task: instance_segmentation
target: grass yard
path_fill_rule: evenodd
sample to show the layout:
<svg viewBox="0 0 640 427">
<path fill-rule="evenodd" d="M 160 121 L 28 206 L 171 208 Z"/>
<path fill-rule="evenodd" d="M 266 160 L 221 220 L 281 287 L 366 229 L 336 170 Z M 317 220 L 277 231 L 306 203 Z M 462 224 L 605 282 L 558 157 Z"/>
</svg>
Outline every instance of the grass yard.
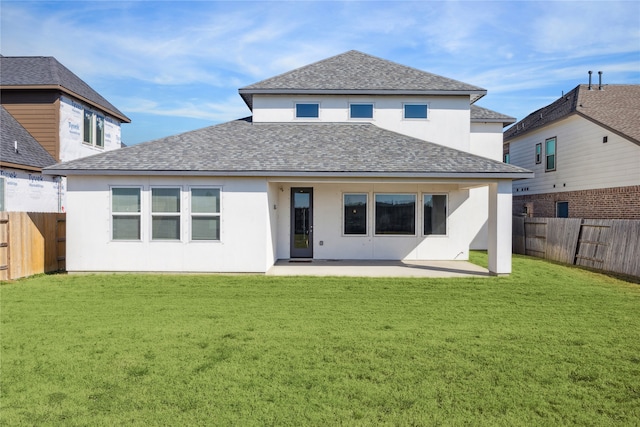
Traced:
<svg viewBox="0 0 640 427">
<path fill-rule="evenodd" d="M 62 275 L 40 276 L 0 286 L 1 377 L 0 416 L 1 425 L 257 425 L 476 425 L 480 426 L 637 425 L 640 421 L 640 285 L 581 270 L 516 256 L 511 277 L 460 279 L 403 279 L 164 275 Z M 486 253 L 473 253 L 473 262 L 486 263 Z"/>
</svg>

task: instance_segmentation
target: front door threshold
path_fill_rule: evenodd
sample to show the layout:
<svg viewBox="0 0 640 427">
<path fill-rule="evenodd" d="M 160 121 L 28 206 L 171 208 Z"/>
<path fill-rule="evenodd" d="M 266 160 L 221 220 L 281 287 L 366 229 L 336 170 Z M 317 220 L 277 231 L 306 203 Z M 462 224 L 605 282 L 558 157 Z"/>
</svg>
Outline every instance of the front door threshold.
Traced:
<svg viewBox="0 0 640 427">
<path fill-rule="evenodd" d="M 311 258 L 290 258 L 289 261 L 291 263 L 310 263 L 314 260 Z"/>
</svg>

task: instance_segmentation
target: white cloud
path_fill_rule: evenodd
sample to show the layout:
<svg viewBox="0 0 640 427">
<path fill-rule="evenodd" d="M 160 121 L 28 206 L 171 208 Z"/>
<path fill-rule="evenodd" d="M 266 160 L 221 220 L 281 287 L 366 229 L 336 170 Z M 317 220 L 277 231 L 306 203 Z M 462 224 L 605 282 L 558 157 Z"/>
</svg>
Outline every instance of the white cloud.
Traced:
<svg viewBox="0 0 640 427">
<path fill-rule="evenodd" d="M 294 2 L 270 1 L 246 2 L 211 1 L 193 2 L 156 1 L 106 2 L 17 2 L 2 0 L 1 29 L 2 55 L 52 55 L 92 86 L 108 87 L 111 92 L 102 94 L 126 113 L 144 113 L 158 117 L 180 117 L 218 122 L 245 116 L 248 110 L 236 92 L 238 88 L 351 49 L 356 49 L 404 64 L 487 88 L 490 93 L 481 103 L 498 98 L 507 108 L 493 107 L 509 115 L 511 107 L 526 109 L 586 81 L 586 70 L 604 70 L 605 83 L 640 82 L 640 28 L 638 21 L 640 2 L 472 1 L 421 2 L 407 1 L 316 1 Z"/>
<path fill-rule="evenodd" d="M 217 102 L 213 102 L 200 99 L 175 101 L 168 103 L 162 103 L 153 99 L 131 98 L 121 107 L 129 113 L 141 113 L 158 116 L 207 120 L 213 123 L 218 123 L 232 120 L 248 116 L 251 113 L 240 97 L 221 100 Z"/>
</svg>

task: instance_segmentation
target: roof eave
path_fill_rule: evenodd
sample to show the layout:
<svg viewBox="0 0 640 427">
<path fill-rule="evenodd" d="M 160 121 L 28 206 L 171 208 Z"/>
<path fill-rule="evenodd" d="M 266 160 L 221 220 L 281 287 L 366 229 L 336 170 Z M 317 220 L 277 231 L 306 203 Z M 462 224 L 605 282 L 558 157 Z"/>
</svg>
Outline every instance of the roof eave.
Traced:
<svg viewBox="0 0 640 427">
<path fill-rule="evenodd" d="M 457 173 L 449 172 L 359 172 L 315 171 L 306 172 L 277 170 L 271 171 L 239 171 L 217 170 L 202 171 L 186 170 L 144 170 L 90 169 L 66 169 L 53 166 L 44 169 L 42 174 L 67 176 L 71 175 L 92 176 L 98 175 L 103 176 L 186 176 L 215 176 L 238 177 L 289 177 L 312 178 L 377 178 L 382 179 L 389 178 L 450 179 L 520 179 L 533 178 L 535 173 L 528 171 L 524 172 L 461 172 Z"/>
<path fill-rule="evenodd" d="M 599 126 L 612 132 L 624 138 L 629 140 L 635 144 L 640 146 L 640 141 L 625 133 L 603 123 L 584 113 L 580 111 L 576 111 L 576 114 L 581 117 L 594 123 Z"/>
<path fill-rule="evenodd" d="M 38 172 L 42 172 L 43 168 L 41 167 L 29 165 L 14 163 L 10 162 L 0 161 L 0 167 L 6 167 L 8 168 L 24 170 Z"/>
<path fill-rule="evenodd" d="M 577 114 L 578 112 L 574 111 L 568 114 L 563 115 L 550 121 L 546 122 L 542 125 L 537 125 L 529 127 L 526 129 L 508 137 L 504 138 L 503 142 L 505 143 L 517 138 L 519 138 L 530 133 L 543 128 Z M 519 123 L 515 124 L 519 126 Z M 504 132 L 508 132 L 508 130 Z"/>
<path fill-rule="evenodd" d="M 125 123 L 131 123 L 131 119 L 124 115 L 88 99 L 60 85 L 0 85 L 0 90 L 57 90 L 80 100 L 112 116 Z"/>
<path fill-rule="evenodd" d="M 239 94 L 248 94 L 252 95 L 261 94 L 278 94 L 287 95 L 300 94 L 323 95 L 330 95 L 334 94 L 345 95 L 455 95 L 462 96 L 467 95 L 480 97 L 486 95 L 487 90 L 417 90 L 395 89 L 276 89 L 252 89 L 243 88 L 239 89 Z"/>
<path fill-rule="evenodd" d="M 393 89 L 276 89 L 278 88 L 266 89 L 241 88 L 237 90 L 249 108 L 252 109 L 252 97 L 255 95 L 377 95 L 386 96 L 401 95 L 446 96 L 470 96 L 470 103 L 472 104 L 487 94 L 487 91 L 482 89 L 474 90 L 415 90 Z"/>
<path fill-rule="evenodd" d="M 491 118 L 487 119 L 479 118 L 472 118 L 470 123 L 500 123 L 504 126 L 503 127 L 516 122 L 516 118 Z"/>
</svg>

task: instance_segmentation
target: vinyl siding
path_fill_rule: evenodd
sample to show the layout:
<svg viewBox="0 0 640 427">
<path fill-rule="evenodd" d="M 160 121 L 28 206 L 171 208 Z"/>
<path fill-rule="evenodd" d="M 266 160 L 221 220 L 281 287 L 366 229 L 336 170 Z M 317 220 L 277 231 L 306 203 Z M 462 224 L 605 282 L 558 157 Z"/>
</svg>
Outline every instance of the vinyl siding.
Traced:
<svg viewBox="0 0 640 427">
<path fill-rule="evenodd" d="M 534 171 L 535 178 L 514 182 L 514 196 L 556 192 L 631 186 L 640 184 L 640 146 L 582 117 L 575 115 L 525 135 L 520 138 L 510 140 L 510 155 L 511 163 Z M 556 171 L 545 172 L 544 145 L 545 139 L 557 137 Z M 542 163 L 535 165 L 535 147 L 536 143 L 542 143 L 543 151 Z M 608 143 L 602 143 L 604 135 L 608 137 Z"/>
<path fill-rule="evenodd" d="M 51 102 L 35 103 L 25 103 L 15 100 L 9 103 L 5 103 L 3 98 L 3 105 L 8 112 L 43 146 L 56 160 L 59 160 L 58 128 L 59 124 L 59 106 L 57 100 Z"/>
</svg>

